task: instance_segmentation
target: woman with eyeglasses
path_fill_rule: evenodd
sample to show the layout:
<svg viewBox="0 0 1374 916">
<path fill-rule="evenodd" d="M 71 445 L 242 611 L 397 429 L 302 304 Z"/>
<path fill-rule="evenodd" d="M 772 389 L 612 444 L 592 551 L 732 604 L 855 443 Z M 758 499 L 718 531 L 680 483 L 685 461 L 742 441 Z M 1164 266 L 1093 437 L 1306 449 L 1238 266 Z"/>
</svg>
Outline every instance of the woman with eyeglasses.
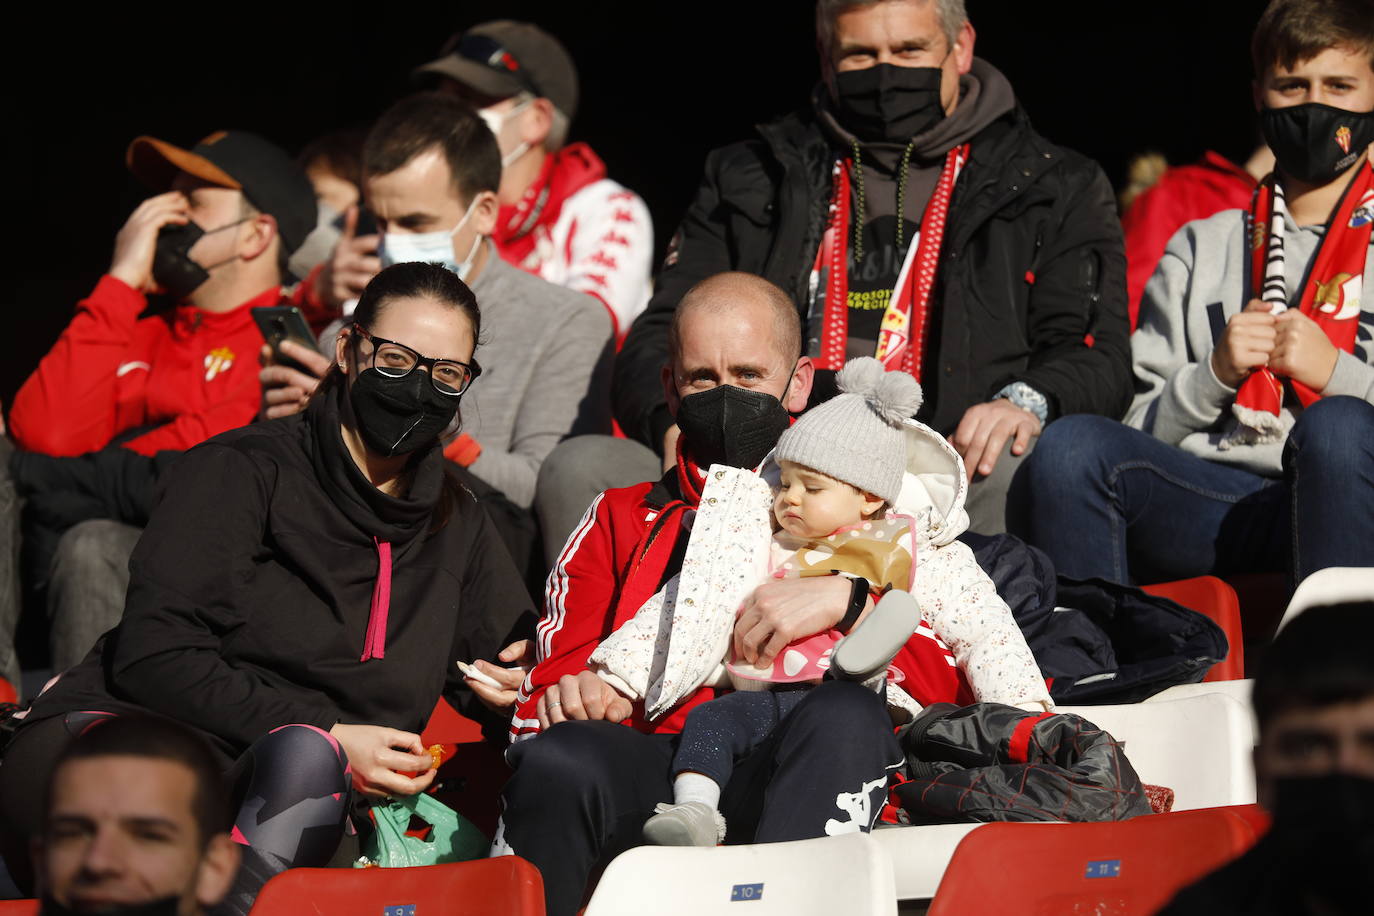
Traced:
<svg viewBox="0 0 1374 916">
<path fill-rule="evenodd" d="M 7 748 L 0 772 L 0 801 L 10 850 L 37 831 L 48 765 L 71 737 L 109 715 L 151 712 L 196 726 L 222 757 L 242 806 L 234 830 L 247 858 L 234 904 L 244 913 L 265 877 L 292 865 L 326 865 L 338 845 L 348 812 L 349 784 L 366 796 L 410 795 L 428 788 L 435 774 L 418 734 L 442 692 L 472 718 L 490 717 L 465 686 L 455 661 L 494 657 L 533 620 L 529 596 L 484 511 L 448 476 L 438 437 L 456 421 L 462 394 L 480 373 L 473 354 L 481 327 L 477 302 L 462 281 L 441 266 L 403 262 L 378 273 L 360 297 L 352 325 L 338 339 L 333 366 L 304 413 L 222 434 L 185 453 L 169 473 L 161 499 L 134 553 L 125 615 L 82 662 L 37 699 Z"/>
</svg>

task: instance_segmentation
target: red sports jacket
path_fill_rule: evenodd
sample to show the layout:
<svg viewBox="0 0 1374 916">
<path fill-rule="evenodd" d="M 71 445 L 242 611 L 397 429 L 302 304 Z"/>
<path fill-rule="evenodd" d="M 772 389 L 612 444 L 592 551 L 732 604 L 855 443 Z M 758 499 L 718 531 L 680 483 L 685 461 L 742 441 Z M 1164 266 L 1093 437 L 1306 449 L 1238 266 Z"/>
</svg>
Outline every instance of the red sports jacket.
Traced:
<svg viewBox="0 0 1374 916">
<path fill-rule="evenodd" d="M 212 314 L 183 303 L 167 314 L 139 318 L 147 303 L 144 294 L 106 274 L 88 298 L 78 304 L 75 317 L 19 391 L 12 406 L 8 428 L 20 448 L 55 456 L 74 456 L 104 448 L 124 432 L 149 429 L 119 444 L 145 456 L 164 450 L 185 450 L 214 435 L 250 423 L 258 411 L 260 400 L 258 353 L 264 341 L 251 318 L 252 307 L 278 304 L 280 290 L 275 286 L 229 312 Z"/>
</svg>

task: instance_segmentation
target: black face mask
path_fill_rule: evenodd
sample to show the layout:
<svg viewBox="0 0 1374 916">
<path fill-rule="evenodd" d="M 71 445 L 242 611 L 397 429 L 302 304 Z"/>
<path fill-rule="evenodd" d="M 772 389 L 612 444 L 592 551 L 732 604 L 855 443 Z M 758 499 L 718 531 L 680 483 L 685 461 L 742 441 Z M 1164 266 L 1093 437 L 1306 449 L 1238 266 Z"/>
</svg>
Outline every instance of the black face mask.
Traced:
<svg viewBox="0 0 1374 916">
<path fill-rule="evenodd" d="M 407 454 L 423 446 L 435 443 L 439 435 L 452 421 L 458 410 L 460 398 L 441 394 L 435 389 L 427 373 L 417 368 L 399 378 L 388 376 L 372 367 L 360 373 L 353 383 L 349 393 L 359 432 L 367 446 L 384 457 Z"/>
<path fill-rule="evenodd" d="M 1365 912 L 1374 887 L 1374 781 L 1341 772 L 1317 777 L 1277 779 L 1274 784 L 1273 842 L 1282 846 L 1286 865 L 1295 876 L 1321 875 L 1321 883 L 1310 888 L 1318 896 L 1349 907 L 1349 912 Z"/>
<path fill-rule="evenodd" d="M 97 911 L 87 910 L 78 911 L 70 908 L 45 895 L 42 899 L 40 912 L 41 916 L 89 916 L 93 913 L 97 913 L 101 916 L 176 916 L 181 901 L 177 896 L 171 896 L 141 903 L 113 904 L 102 908 Z"/>
<path fill-rule="evenodd" d="M 676 420 L 693 457 L 702 469 L 716 463 L 748 469 L 755 468 L 775 445 L 790 423 L 790 416 L 778 398 L 763 392 L 726 385 L 719 385 L 705 391 L 688 395 L 681 400 Z"/>
<path fill-rule="evenodd" d="M 1374 139 L 1374 112 L 1353 112 L 1318 103 L 1307 103 L 1283 108 L 1262 108 L 1261 125 L 1264 138 L 1275 156 L 1278 169 L 1285 174 L 1309 184 L 1322 185 L 1330 182 L 1357 161 Z"/>
<path fill-rule="evenodd" d="M 945 113 L 940 97 L 942 71 L 937 67 L 903 67 L 884 63 L 863 69 L 838 72 L 835 77 L 837 115 L 840 123 L 862 140 L 905 142 L 944 119 Z"/>
<path fill-rule="evenodd" d="M 186 298 L 210 278 L 207 269 L 189 257 L 189 250 L 205 233 L 194 221 L 180 225 L 167 224 L 160 230 L 156 244 L 152 270 L 153 279 L 167 294 L 179 300 Z"/>
<path fill-rule="evenodd" d="M 152 271 L 155 282 L 169 295 L 178 300 L 183 300 L 209 279 L 209 270 L 236 259 L 231 257 L 208 268 L 203 266 L 190 258 L 189 251 L 207 232 L 192 220 L 184 224 L 168 224 L 161 228 L 156 243 Z M 209 231 L 212 233 L 235 227 L 248 219 L 244 218 Z"/>
</svg>

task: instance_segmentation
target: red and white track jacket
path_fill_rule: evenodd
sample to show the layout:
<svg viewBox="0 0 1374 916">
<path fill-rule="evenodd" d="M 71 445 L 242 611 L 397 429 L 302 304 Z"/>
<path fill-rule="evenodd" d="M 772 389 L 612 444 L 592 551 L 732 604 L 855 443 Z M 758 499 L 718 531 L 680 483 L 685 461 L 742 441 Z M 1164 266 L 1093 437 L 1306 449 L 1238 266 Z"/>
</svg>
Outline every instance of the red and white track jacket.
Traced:
<svg viewBox="0 0 1374 916">
<path fill-rule="evenodd" d="M 608 308 L 617 342 L 624 337 L 633 319 L 646 307 L 651 291 L 653 228 L 649 211 L 640 196 L 605 177 L 605 165 L 586 144 L 574 143 L 547 156 L 542 171 L 515 205 L 501 208 L 493 238 L 505 260 L 552 283 L 594 296 Z"/>
<path fill-rule="evenodd" d="M 540 730 L 535 708 L 544 690 L 565 675 L 585 671 L 587 660 L 600 641 L 632 617 L 642 605 L 681 566 L 681 550 L 674 550 L 680 538 L 685 549 L 682 517 L 691 506 L 682 499 L 673 472 L 660 481 L 605 491 L 597 496 L 570 537 L 547 579 L 544 612 L 536 632 L 536 663 L 519 690 L 511 731 L 512 741 L 536 734 Z M 637 704 L 626 724 L 648 733 L 678 733 L 690 708 L 717 695 L 713 688 L 702 687 L 659 722 L 644 722 L 642 705 Z"/>
</svg>

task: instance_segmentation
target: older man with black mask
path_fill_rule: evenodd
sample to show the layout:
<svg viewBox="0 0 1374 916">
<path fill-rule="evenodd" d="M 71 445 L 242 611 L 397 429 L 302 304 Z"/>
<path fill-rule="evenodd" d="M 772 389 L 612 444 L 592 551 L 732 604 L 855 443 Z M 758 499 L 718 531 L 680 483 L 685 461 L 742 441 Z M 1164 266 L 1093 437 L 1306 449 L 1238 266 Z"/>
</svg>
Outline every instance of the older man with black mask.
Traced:
<svg viewBox="0 0 1374 916">
<path fill-rule="evenodd" d="M 798 317 L 785 293 L 763 279 L 729 272 L 704 280 L 687 293 L 670 326 L 670 357 L 660 374 L 667 403 L 681 429 L 675 462 L 662 479 L 597 495 L 562 552 L 548 580 L 544 615 L 537 630 L 536 663 L 519 692 L 512 724 L 514 776 L 505 791 L 503 826 L 493 851 L 513 852 L 534 862 L 543 873 L 550 914 L 574 913 L 593 868 L 641 840 L 641 827 L 658 802 L 671 798 L 671 760 L 678 733 L 690 708 L 716 695 L 714 688 L 699 688 L 661 719 L 649 722 L 642 709 L 586 667 L 591 650 L 621 625 L 682 565 L 688 537 L 687 525 L 712 463 L 751 468 L 760 463 L 807 400 L 813 377 L 812 360 L 802 355 Z M 833 681 L 818 685 L 756 751 L 740 762 L 720 802 L 735 834 L 764 843 L 869 829 L 881 808 L 888 775 L 902 759 L 879 695 L 852 683 Z M 734 631 L 745 659 L 765 667 L 790 641 L 835 627 L 851 610 L 861 614 L 872 602 L 843 577 L 774 580 L 758 587 L 745 602 Z"/>
<path fill-rule="evenodd" d="M 972 482 L 968 507 L 974 531 L 992 534 L 1004 529 L 1003 506 L 1011 475 L 1045 425 L 1064 415 L 1084 412 L 1119 417 L 1130 401 L 1131 385 L 1122 240 L 1110 185 L 1096 163 L 1046 141 L 1033 130 L 1004 74 L 974 55 L 975 34 L 960 0 L 818 0 L 815 23 L 823 77 L 806 108 L 760 127 L 758 137 L 714 151 L 707 159 L 703 182 L 670 247 L 654 297 L 627 337 L 616 369 L 615 410 L 622 430 L 671 461 L 677 427 L 667 403 L 651 384 L 667 351 L 667 328 L 688 287 L 724 269 L 754 272 L 783 288 L 804 324 L 805 350 L 818 369 L 813 402 L 833 395 L 832 373 L 854 356 L 874 356 L 917 377 L 926 393 L 920 419 L 950 438 L 963 457 Z M 635 448 L 603 444 L 605 469 Z"/>
</svg>

